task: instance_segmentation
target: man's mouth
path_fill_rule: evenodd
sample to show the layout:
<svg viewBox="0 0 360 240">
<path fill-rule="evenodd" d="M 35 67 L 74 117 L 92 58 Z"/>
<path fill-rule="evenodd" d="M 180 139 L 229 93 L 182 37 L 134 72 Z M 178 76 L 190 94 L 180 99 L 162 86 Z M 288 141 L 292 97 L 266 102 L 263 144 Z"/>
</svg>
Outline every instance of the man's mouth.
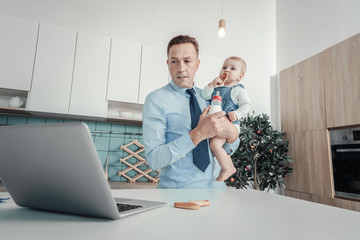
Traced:
<svg viewBox="0 0 360 240">
<path fill-rule="evenodd" d="M 180 75 L 176 77 L 179 79 L 184 79 L 189 77 L 187 76 Z"/>
</svg>

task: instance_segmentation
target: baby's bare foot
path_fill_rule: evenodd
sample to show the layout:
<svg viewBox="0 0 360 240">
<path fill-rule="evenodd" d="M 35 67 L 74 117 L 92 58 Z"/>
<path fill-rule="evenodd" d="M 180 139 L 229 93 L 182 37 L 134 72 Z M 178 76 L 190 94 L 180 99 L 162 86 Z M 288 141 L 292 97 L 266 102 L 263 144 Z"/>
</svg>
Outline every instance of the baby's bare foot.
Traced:
<svg viewBox="0 0 360 240">
<path fill-rule="evenodd" d="M 234 167 L 227 169 L 221 169 L 219 176 L 216 179 L 216 181 L 225 181 L 227 179 L 236 172 L 236 168 Z"/>
</svg>

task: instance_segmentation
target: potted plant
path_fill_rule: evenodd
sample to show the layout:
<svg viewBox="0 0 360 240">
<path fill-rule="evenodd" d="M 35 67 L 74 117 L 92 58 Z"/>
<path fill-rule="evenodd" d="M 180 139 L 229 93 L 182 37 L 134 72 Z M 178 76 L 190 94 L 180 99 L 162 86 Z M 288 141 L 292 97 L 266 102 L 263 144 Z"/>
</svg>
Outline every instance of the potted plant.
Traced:
<svg viewBox="0 0 360 240">
<path fill-rule="evenodd" d="M 227 180 L 227 185 L 237 188 L 247 188 L 247 186 L 263 191 L 265 190 L 269 191 L 270 189 L 274 190 L 278 187 L 282 187 L 285 185 L 283 178 L 288 174 L 292 172 L 292 168 L 287 165 L 292 162 L 291 158 L 287 155 L 289 143 L 283 139 L 285 133 L 274 130 L 271 125 L 267 114 L 256 115 L 253 113 L 252 115 L 248 114 L 247 117 L 243 118 L 240 124 L 241 131 L 239 136 L 240 138 L 240 145 L 233 155 L 232 158 L 234 165 L 237 170 L 236 173 Z"/>
</svg>

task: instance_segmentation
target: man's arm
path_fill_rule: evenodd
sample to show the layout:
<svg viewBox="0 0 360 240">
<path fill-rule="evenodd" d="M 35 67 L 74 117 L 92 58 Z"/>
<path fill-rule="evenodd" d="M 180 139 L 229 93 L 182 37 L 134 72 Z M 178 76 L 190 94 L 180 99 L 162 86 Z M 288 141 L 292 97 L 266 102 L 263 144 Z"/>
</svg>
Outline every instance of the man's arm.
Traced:
<svg viewBox="0 0 360 240">
<path fill-rule="evenodd" d="M 216 136 L 229 139 L 229 142 L 234 142 L 237 138 L 237 128 L 228 120 L 223 111 L 207 116 L 210 107 L 205 108 L 200 117 L 197 127 L 190 131 L 189 134 L 185 134 L 170 142 L 166 143 L 167 122 L 164 109 L 161 105 L 161 101 L 151 94 L 146 98 L 143 110 L 143 140 L 145 148 L 146 160 L 150 167 L 155 170 L 168 166 L 182 158 L 189 152 L 195 148 L 202 140 Z"/>
<path fill-rule="evenodd" d="M 196 128 L 193 129 L 189 134 L 195 146 L 202 141 L 202 140 L 216 136 L 228 139 L 228 142 L 231 143 L 235 141 L 238 137 L 238 131 L 236 127 L 230 122 L 226 116 L 224 111 L 217 112 L 209 116 L 207 116 L 210 106 L 208 106 L 203 112 L 200 116 L 199 122 Z"/>
<path fill-rule="evenodd" d="M 195 147 L 188 133 L 166 144 L 166 139 L 167 123 L 166 116 L 161 102 L 155 95 L 151 94 L 146 98 L 143 110 L 143 140 L 145 148 L 146 160 L 150 167 L 155 170 L 168 166 L 182 158 Z"/>
</svg>

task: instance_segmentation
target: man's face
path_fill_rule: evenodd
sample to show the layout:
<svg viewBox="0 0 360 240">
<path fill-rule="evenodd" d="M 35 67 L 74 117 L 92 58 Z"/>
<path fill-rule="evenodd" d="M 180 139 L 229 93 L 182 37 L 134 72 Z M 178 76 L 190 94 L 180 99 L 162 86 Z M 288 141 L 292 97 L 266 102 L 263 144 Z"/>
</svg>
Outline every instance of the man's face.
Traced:
<svg viewBox="0 0 360 240">
<path fill-rule="evenodd" d="M 192 88 L 195 74 L 198 70 L 200 61 L 197 57 L 196 50 L 192 43 L 185 43 L 183 44 L 177 44 L 172 46 L 169 51 L 168 58 L 167 62 L 169 71 L 173 81 L 178 87 L 183 88 Z"/>
</svg>

